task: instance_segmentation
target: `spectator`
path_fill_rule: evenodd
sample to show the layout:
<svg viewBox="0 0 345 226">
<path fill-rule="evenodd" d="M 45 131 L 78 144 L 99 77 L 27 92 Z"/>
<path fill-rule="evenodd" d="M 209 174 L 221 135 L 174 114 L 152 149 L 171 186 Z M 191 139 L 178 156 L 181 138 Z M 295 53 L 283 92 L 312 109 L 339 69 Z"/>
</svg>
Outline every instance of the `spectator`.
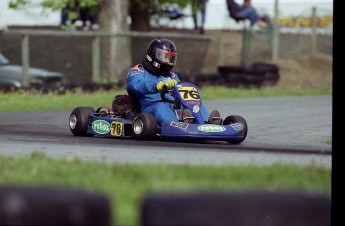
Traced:
<svg viewBox="0 0 345 226">
<path fill-rule="evenodd" d="M 79 13 L 80 20 L 82 21 L 84 30 L 89 30 L 91 25 L 91 29 L 96 30 L 99 28 L 98 17 L 98 10 L 97 6 L 93 6 L 95 7 L 88 7 L 80 8 Z"/>
<path fill-rule="evenodd" d="M 90 24 L 92 29 L 98 29 L 99 25 L 98 20 L 98 5 L 93 6 L 85 7 L 80 6 L 79 1 L 76 1 L 72 2 L 68 2 L 65 7 L 61 10 L 61 22 L 60 24 L 62 29 L 75 29 L 75 24 L 79 19 L 82 23 L 83 30 L 89 30 L 89 28 Z"/>
<path fill-rule="evenodd" d="M 77 19 L 77 17 L 74 12 L 75 6 L 70 4 L 71 3 L 67 3 L 63 9 L 62 7 L 61 14 L 61 19 L 60 26 L 63 28 L 67 28 L 65 27 L 72 26 L 74 24 Z"/>
<path fill-rule="evenodd" d="M 237 22 L 241 20 L 246 20 L 247 18 L 250 22 L 251 26 L 255 25 L 256 24 L 262 29 L 266 29 L 270 25 L 270 21 L 268 16 L 264 15 L 260 15 L 257 11 L 251 4 L 251 0 L 244 0 L 244 4 L 240 5 L 233 0 L 227 0 L 227 5 L 229 12 L 230 17 L 236 20 Z"/>
<path fill-rule="evenodd" d="M 185 16 L 185 15 L 179 8 L 175 6 L 176 7 L 172 7 L 165 10 L 163 11 L 165 12 L 167 17 L 171 20 L 176 20 L 181 18 Z"/>
<path fill-rule="evenodd" d="M 206 18 L 206 5 L 208 1 L 209 0 L 193 0 L 191 5 L 192 9 L 192 16 L 194 24 L 194 29 L 197 30 L 202 34 L 204 33 L 204 26 Z M 199 28 L 198 17 L 198 13 L 200 11 L 201 20 L 200 27 L 200 31 Z"/>
</svg>

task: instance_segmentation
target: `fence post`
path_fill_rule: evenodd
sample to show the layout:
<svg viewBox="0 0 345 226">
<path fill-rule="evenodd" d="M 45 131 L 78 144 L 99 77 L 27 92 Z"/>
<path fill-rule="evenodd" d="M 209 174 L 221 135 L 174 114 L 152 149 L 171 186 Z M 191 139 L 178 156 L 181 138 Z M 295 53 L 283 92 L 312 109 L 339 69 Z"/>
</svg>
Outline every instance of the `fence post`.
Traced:
<svg viewBox="0 0 345 226">
<path fill-rule="evenodd" d="M 223 40 L 222 36 L 219 37 L 218 53 L 218 66 L 223 66 L 224 64 L 224 38 Z"/>
<path fill-rule="evenodd" d="M 250 63 L 249 57 L 251 48 L 251 42 L 253 30 L 252 26 L 246 26 L 246 22 L 244 21 L 243 23 L 244 27 L 243 29 L 242 44 L 241 64 L 241 66 L 246 67 L 248 67 Z"/>
<path fill-rule="evenodd" d="M 96 35 L 93 40 L 92 45 L 92 82 L 99 82 L 100 80 L 100 36 L 98 35 Z"/>
<path fill-rule="evenodd" d="M 317 31 L 316 33 L 317 26 L 316 21 L 317 23 L 316 7 L 312 7 L 312 16 L 311 21 L 312 19 L 312 24 L 311 41 L 311 55 L 315 55 L 317 52 Z"/>
<path fill-rule="evenodd" d="M 274 61 L 278 60 L 279 56 L 279 35 L 278 18 L 278 4 L 279 6 L 278 0 L 275 0 L 274 9 L 273 29 L 272 47 L 272 60 Z"/>
<path fill-rule="evenodd" d="M 23 81 L 23 85 L 24 87 L 28 87 L 29 83 L 29 76 L 28 72 L 29 68 L 29 36 L 28 34 L 24 34 L 23 36 L 22 34 L 22 41 L 21 39 L 22 45 L 22 67 Z"/>
</svg>

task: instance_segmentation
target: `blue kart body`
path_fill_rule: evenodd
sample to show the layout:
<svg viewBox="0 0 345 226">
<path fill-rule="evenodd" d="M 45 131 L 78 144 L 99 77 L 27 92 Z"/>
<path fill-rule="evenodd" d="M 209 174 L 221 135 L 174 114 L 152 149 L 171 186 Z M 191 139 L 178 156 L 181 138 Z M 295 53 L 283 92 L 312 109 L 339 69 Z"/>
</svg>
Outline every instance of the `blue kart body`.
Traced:
<svg viewBox="0 0 345 226">
<path fill-rule="evenodd" d="M 132 118 L 117 117 L 110 107 L 107 108 L 103 107 L 94 112 L 88 107 L 84 107 L 90 110 L 79 109 L 82 113 L 78 113 L 78 107 L 71 113 L 70 120 L 70 128 L 74 135 L 97 136 L 113 138 L 153 138 L 147 133 L 152 133 L 155 137 L 179 140 L 209 140 L 226 141 L 230 143 L 241 143 L 246 137 L 248 128 L 245 120 L 240 116 L 229 116 L 219 124 L 209 124 L 203 117 L 201 111 L 202 101 L 197 87 L 191 83 L 184 82 L 177 84 L 170 92 L 166 91 L 161 93 L 163 101 L 168 101 L 175 104 L 175 114 L 179 117 L 179 121 L 163 122 L 159 127 L 153 115 L 145 113 L 138 113 Z M 187 123 L 182 121 L 181 116 L 182 109 L 189 109 L 192 113 L 194 118 L 193 123 Z M 83 128 L 76 132 L 75 125 L 79 127 L 78 123 L 73 123 L 73 115 L 76 122 L 84 121 Z M 171 101 L 170 98 L 166 98 L 167 94 L 173 96 L 175 100 Z M 139 131 L 136 129 L 139 124 Z M 71 117 L 72 119 L 72 127 L 71 124 Z"/>
<path fill-rule="evenodd" d="M 242 139 L 245 135 L 244 126 L 240 123 L 235 123 L 228 125 L 199 124 L 193 124 L 189 123 L 179 122 L 171 121 L 173 122 L 163 122 L 160 128 L 160 133 L 157 135 L 163 138 L 177 138 L 183 140 L 193 139 L 206 140 L 217 140 L 221 141 L 236 140 Z M 127 119 L 108 117 L 100 117 L 95 114 L 89 114 L 89 121 L 87 129 L 87 134 L 106 137 L 119 138 L 132 137 L 132 125 L 133 121 Z"/>
<path fill-rule="evenodd" d="M 162 122 L 160 136 L 164 138 L 194 139 L 211 140 L 217 140 L 226 141 L 232 139 L 237 140 L 242 139 L 245 135 L 244 125 L 240 123 L 235 123 L 228 125 L 222 125 L 208 124 L 206 123 L 208 119 L 204 119 L 201 110 L 202 102 L 197 86 L 191 83 L 186 82 L 182 82 L 175 86 L 172 91 L 172 95 L 177 101 L 184 109 L 188 109 L 192 112 L 194 119 L 194 123 L 174 122 Z"/>
<path fill-rule="evenodd" d="M 185 140 L 189 139 L 198 140 L 212 140 L 227 141 L 232 139 L 236 140 L 241 139 L 245 136 L 242 123 L 237 123 L 229 125 L 223 125 L 201 124 L 192 124 L 180 122 L 172 122 L 170 123 L 163 123 L 161 127 L 161 132 L 160 136 L 164 138 L 176 138 Z"/>
</svg>

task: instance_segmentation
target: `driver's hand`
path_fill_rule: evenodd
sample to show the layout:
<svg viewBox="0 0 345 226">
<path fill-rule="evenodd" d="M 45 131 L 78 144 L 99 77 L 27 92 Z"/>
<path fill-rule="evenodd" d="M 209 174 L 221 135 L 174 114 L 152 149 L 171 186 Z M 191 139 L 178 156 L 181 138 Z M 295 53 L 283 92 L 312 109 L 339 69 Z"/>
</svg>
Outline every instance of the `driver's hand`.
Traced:
<svg viewBox="0 0 345 226">
<path fill-rule="evenodd" d="M 159 81 L 156 85 L 156 87 L 158 91 L 163 91 L 161 90 L 165 87 L 164 86 L 169 90 L 173 88 L 177 83 L 177 81 L 173 79 L 168 79 L 170 80 L 163 81 Z"/>
</svg>

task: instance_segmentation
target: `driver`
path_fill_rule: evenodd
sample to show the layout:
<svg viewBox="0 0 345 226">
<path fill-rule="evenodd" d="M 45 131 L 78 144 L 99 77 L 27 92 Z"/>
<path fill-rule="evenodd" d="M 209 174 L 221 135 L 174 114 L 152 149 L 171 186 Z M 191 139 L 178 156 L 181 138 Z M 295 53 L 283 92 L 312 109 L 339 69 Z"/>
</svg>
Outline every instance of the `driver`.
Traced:
<svg viewBox="0 0 345 226">
<path fill-rule="evenodd" d="M 164 38 L 159 38 L 151 41 L 148 45 L 146 51 L 146 58 L 141 62 L 143 63 L 135 66 L 128 71 L 127 78 L 127 91 L 130 95 L 134 95 L 140 103 L 141 111 L 144 113 L 150 113 L 154 115 L 159 125 L 165 121 L 178 121 L 178 118 L 173 109 L 174 104 L 165 102 L 161 98 L 160 92 L 165 85 L 168 90 L 173 88 L 180 80 L 177 74 L 171 71 L 176 64 L 177 56 L 176 45 L 168 39 Z M 201 109 L 204 117 L 209 119 L 207 123 L 220 124 L 220 119 L 215 119 L 212 117 L 220 117 L 219 111 L 212 111 L 210 115 L 208 111 L 203 105 Z M 182 119 L 187 123 L 193 123 L 192 113 L 190 110 L 186 109 L 182 113 Z M 167 94 L 167 98 L 173 98 L 173 97 Z"/>
</svg>

